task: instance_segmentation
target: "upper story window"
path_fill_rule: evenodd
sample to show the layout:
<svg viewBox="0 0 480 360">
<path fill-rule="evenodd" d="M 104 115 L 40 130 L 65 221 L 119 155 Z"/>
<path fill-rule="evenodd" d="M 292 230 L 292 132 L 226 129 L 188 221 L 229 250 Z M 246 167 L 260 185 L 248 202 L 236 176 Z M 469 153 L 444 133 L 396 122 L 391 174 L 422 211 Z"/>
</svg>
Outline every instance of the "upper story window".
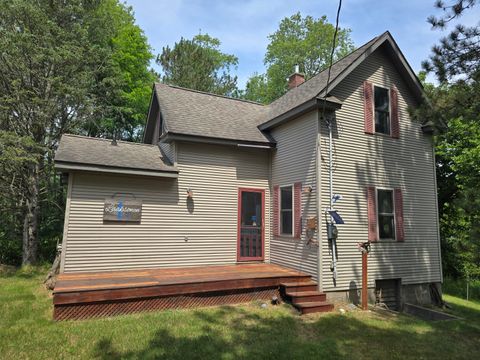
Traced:
<svg viewBox="0 0 480 360">
<path fill-rule="evenodd" d="M 374 95 L 375 117 L 375 132 L 384 134 L 389 135 L 391 134 L 390 117 L 390 107 L 389 90 L 385 88 L 374 86 Z"/>
<path fill-rule="evenodd" d="M 385 239 L 395 239 L 395 214 L 393 190 L 377 189 L 377 203 L 378 225 L 378 235 L 380 240 Z"/>
<path fill-rule="evenodd" d="M 280 234 L 285 235 L 293 236 L 293 186 L 285 186 L 280 188 Z"/>
</svg>

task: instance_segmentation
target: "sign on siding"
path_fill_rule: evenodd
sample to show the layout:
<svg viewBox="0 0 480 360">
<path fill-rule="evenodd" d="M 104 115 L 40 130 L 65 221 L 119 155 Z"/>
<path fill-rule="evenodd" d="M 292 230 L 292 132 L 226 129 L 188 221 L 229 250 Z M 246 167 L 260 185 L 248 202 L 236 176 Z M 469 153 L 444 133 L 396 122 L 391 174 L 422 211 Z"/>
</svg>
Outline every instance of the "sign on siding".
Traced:
<svg viewBox="0 0 480 360">
<path fill-rule="evenodd" d="M 142 204 L 141 200 L 132 199 L 114 198 L 108 198 L 105 200 L 104 207 L 103 220 L 111 222 L 127 222 L 140 223 L 141 220 Z"/>
</svg>

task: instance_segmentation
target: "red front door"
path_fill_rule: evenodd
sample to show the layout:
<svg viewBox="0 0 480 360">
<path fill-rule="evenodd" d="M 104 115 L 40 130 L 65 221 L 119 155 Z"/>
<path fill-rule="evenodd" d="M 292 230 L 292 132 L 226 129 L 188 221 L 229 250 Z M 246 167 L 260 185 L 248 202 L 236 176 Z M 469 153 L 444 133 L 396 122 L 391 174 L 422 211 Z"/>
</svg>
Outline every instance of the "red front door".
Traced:
<svg viewBox="0 0 480 360">
<path fill-rule="evenodd" d="M 237 257 L 238 261 L 260 260 L 264 260 L 264 215 L 265 191 L 262 189 L 256 189 L 240 188 L 238 196 L 238 229 L 237 252 Z"/>
</svg>

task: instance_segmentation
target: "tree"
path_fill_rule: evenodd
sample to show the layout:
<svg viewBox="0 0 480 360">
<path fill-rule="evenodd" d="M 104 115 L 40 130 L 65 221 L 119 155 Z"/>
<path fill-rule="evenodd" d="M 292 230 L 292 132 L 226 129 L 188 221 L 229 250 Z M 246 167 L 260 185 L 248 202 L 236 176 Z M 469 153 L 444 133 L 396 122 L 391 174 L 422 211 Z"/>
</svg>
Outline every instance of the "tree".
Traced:
<svg viewBox="0 0 480 360">
<path fill-rule="evenodd" d="M 207 34 L 198 34 L 191 40 L 182 38 L 171 49 L 169 46 L 162 48 L 162 53 L 157 56 L 156 62 L 162 67 L 163 71 L 162 81 L 167 84 L 223 95 L 229 95 L 233 94 L 237 87 L 237 76 L 231 75 L 230 71 L 238 65 L 238 58 L 233 55 L 224 53 L 220 51 L 221 42 L 216 38 L 212 37 Z"/>
<path fill-rule="evenodd" d="M 452 276 L 471 276 L 480 278 L 480 198 L 478 187 L 480 181 L 480 48 L 479 27 L 466 27 L 458 25 L 439 44 L 433 47 L 431 58 L 423 63 L 426 71 L 434 72 L 441 85 L 437 86 L 430 85 L 425 86 L 428 101 L 416 114 L 423 120 L 427 120 L 438 124 L 440 118 L 446 124 L 436 138 L 437 181 L 438 187 L 443 266 L 445 273 Z M 428 18 L 434 29 L 444 29 L 450 22 L 475 5 L 476 0 L 464 1 L 457 0 L 448 5 L 439 0 L 435 6 L 443 11 L 443 16 Z"/>
<path fill-rule="evenodd" d="M 84 126 L 89 136 L 99 136 L 116 137 L 131 141 L 138 141 L 141 137 L 148 108 L 152 84 L 158 78 L 149 67 L 150 61 L 154 58 L 143 31 L 136 25 L 131 6 L 127 7 L 116 0 L 104 0 L 96 12 L 97 23 L 104 31 L 97 34 L 96 42 L 112 54 L 106 58 L 107 63 L 98 77 L 99 81 L 93 91 L 96 99 L 95 111 Z"/>
<path fill-rule="evenodd" d="M 284 94 L 288 89 L 286 79 L 294 70 L 294 66 L 299 65 L 300 71 L 304 73 L 306 79 L 313 77 L 328 66 L 329 62 L 335 27 L 327 21 L 326 15 L 316 19 L 310 16 L 302 17 L 299 12 L 288 18 L 284 18 L 280 23 L 278 30 L 267 37 L 270 41 L 264 60 L 267 69 L 266 74 L 254 74 L 247 83 L 244 98 L 264 103 L 269 103 Z M 338 29 L 336 48 L 334 55 L 334 61 L 350 53 L 354 48 L 349 29 Z"/>
<path fill-rule="evenodd" d="M 434 46 L 429 60 L 426 61 L 422 64 L 426 71 L 435 73 L 439 81 L 446 82 L 453 79 L 457 76 L 462 75 L 467 78 L 479 71 L 480 61 L 480 25 L 467 27 L 459 24 L 447 36 L 442 38 L 439 45 Z M 470 9 L 476 5 L 477 0 L 456 0 L 447 5 L 444 1 L 438 0 L 435 6 L 443 11 L 443 16 L 439 17 L 431 16 L 427 19 L 434 29 L 445 29 L 450 22 L 460 17 L 466 10 Z"/>
<path fill-rule="evenodd" d="M 97 135 L 109 133 L 108 121 L 115 121 L 121 124 L 120 133 L 135 133 L 133 129 L 140 116 L 145 116 L 146 104 L 137 104 L 138 94 L 146 88 L 147 72 L 146 62 L 148 45 L 140 30 L 133 25 L 133 17 L 130 10 L 116 0 L 96 1 L 73 0 L 62 2 L 43 0 L 34 1 L 22 0 L 0 0 L 1 13 L 0 18 L 0 63 L 0 131 L 4 131 L 7 135 L 0 137 L 0 150 L 5 151 L 15 144 L 20 148 L 36 143 L 41 151 L 32 153 L 33 159 L 15 162 L 18 166 L 9 165 L 3 155 L 5 170 L 0 179 L 3 185 L 16 182 L 16 186 L 10 193 L 5 192 L 5 186 L 0 186 L 2 215 L 6 206 L 15 205 L 15 214 L 21 214 L 23 245 L 22 264 L 31 264 L 37 260 L 39 244 L 39 230 L 46 230 L 50 224 L 39 224 L 39 220 L 48 219 L 48 214 L 63 208 L 59 202 L 64 197 L 53 168 L 53 153 L 62 134 L 68 131 L 82 133 L 91 127 L 93 118 L 98 126 Z M 132 60 L 139 49 L 141 60 Z M 15 232 L 1 230 L 1 237 Z M 61 216 L 56 216 L 56 224 L 60 223 Z M 18 173 L 23 176 L 19 182 Z M 55 230 L 59 234 L 61 227 Z"/>
</svg>

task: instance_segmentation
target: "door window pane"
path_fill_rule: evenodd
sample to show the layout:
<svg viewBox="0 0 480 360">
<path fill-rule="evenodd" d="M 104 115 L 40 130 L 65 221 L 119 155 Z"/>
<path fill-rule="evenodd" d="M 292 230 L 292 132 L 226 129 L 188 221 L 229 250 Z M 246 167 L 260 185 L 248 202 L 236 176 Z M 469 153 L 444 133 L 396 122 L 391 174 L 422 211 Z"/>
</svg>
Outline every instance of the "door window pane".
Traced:
<svg viewBox="0 0 480 360">
<path fill-rule="evenodd" d="M 261 226 L 262 218 L 262 198 L 261 193 L 257 192 L 246 192 L 245 190 L 242 194 L 242 225 L 257 226 Z"/>
</svg>

